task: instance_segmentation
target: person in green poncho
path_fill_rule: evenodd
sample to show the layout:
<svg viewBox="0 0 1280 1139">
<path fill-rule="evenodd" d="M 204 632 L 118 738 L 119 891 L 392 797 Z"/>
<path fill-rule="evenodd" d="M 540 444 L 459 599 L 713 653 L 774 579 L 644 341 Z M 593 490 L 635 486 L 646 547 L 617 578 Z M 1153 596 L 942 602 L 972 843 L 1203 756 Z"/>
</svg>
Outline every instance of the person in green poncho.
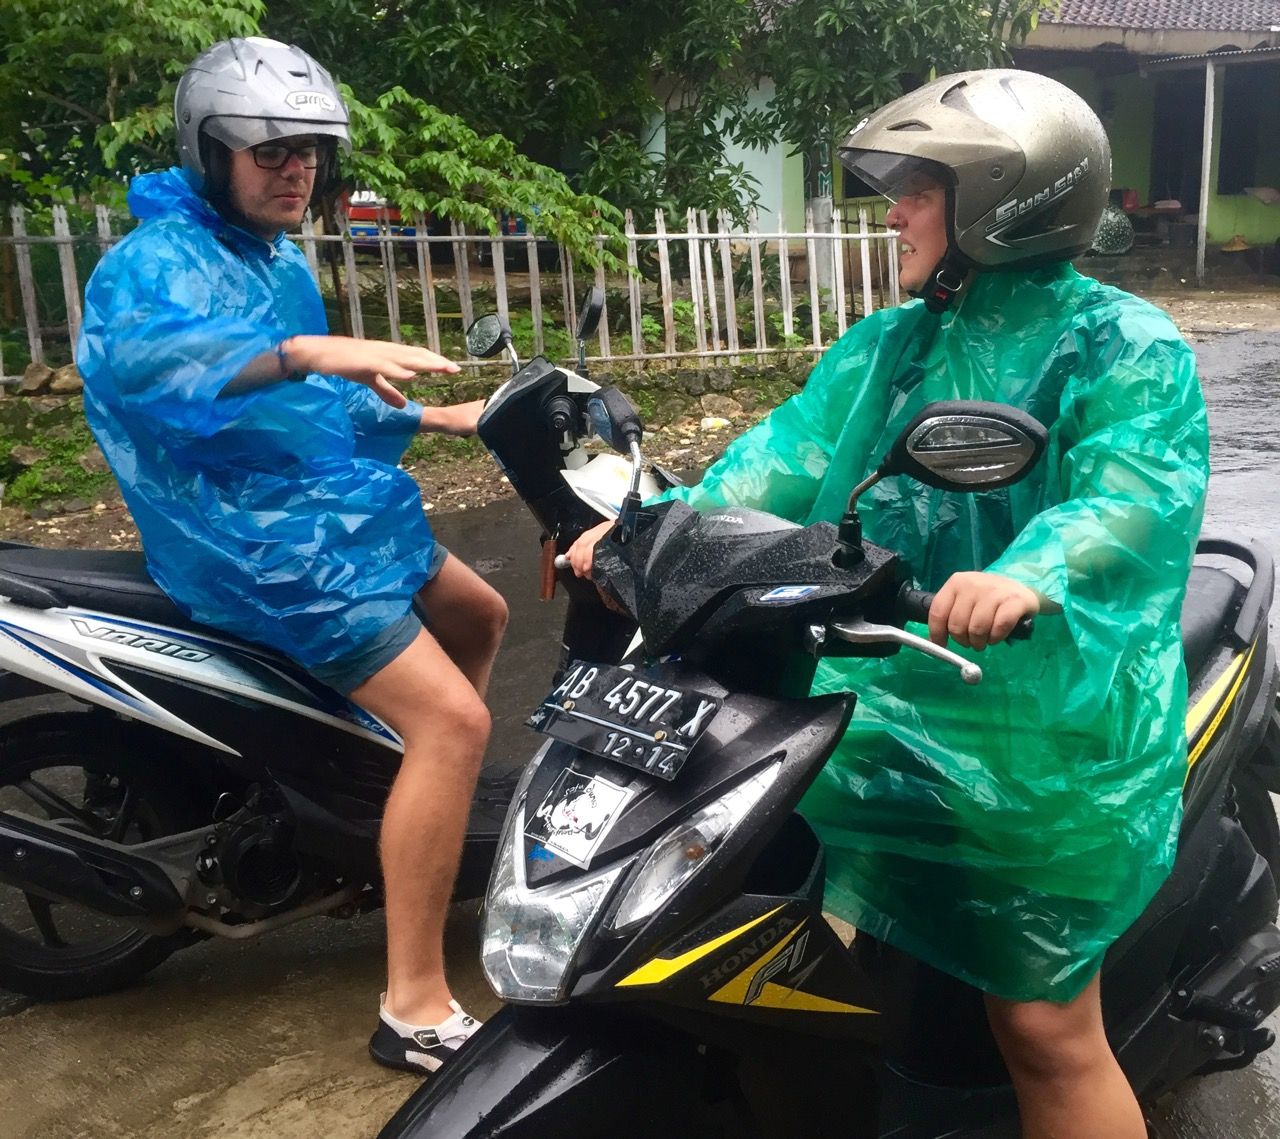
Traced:
<svg viewBox="0 0 1280 1139">
<path fill-rule="evenodd" d="M 1046 454 L 1027 479 L 1004 489 L 969 495 L 929 489 L 905 477 L 885 479 L 858 501 L 865 537 L 900 554 L 917 586 L 936 591 L 928 635 L 974 653 L 1000 643 L 1022 616 L 1041 614 L 1034 636 L 983 656 L 984 684 L 967 690 L 948 666 L 917 653 L 820 665 L 812 690 L 857 692 L 858 704 L 846 735 L 801 806 L 828 848 L 828 907 L 863 930 L 983 990 L 994 1035 L 1013 1079 L 1025 1136 L 1138 1139 L 1146 1134 L 1139 1106 L 1106 1042 L 1098 975 L 1104 953 L 1141 912 L 1173 865 L 1186 763 L 1184 729 L 1186 689 L 1178 618 L 1200 524 L 1208 472 L 1207 420 L 1192 353 L 1164 314 L 1139 299 L 1080 275 L 1067 260 L 1087 249 L 1108 195 L 1111 153 L 1103 127 L 1082 99 L 1055 81 L 1025 71 L 985 70 L 943 77 L 882 108 L 853 131 L 839 151 L 843 164 L 894 202 L 886 220 L 900 233 L 901 283 L 918 299 L 859 321 L 817 364 L 804 389 L 731 445 L 696 486 L 667 492 L 699 508 L 730 504 L 766 510 L 803 524 L 839 520 L 851 488 L 874 469 L 904 425 L 927 402 L 944 398 L 1000 401 L 1035 415 L 1050 431 Z M 586 534 L 569 553 L 576 572 L 586 577 L 603 525 Z"/>
</svg>

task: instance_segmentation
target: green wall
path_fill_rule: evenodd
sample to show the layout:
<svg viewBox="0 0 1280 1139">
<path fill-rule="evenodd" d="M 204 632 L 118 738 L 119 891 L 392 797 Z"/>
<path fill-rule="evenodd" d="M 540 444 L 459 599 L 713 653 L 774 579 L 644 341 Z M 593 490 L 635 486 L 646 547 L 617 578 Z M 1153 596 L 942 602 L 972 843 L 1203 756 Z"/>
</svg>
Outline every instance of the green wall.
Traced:
<svg viewBox="0 0 1280 1139">
<path fill-rule="evenodd" d="M 1100 79 L 1090 68 L 1082 66 L 1044 72 L 1079 93 L 1101 117 L 1113 145 L 1113 186 L 1137 189 L 1140 204 L 1151 204 L 1151 141 L 1154 112 L 1154 82 L 1136 73 Z M 1269 244 L 1280 238 L 1280 203 L 1269 206 L 1246 194 L 1223 195 L 1210 190 L 1206 241 L 1209 245 L 1226 243 L 1237 233 L 1251 244 Z M 1259 148 L 1258 184 L 1280 188 L 1280 100 L 1256 107 Z M 1219 67 L 1216 76 L 1214 140 L 1221 139 L 1221 116 L 1224 94 L 1225 68 Z M 1191 69 L 1178 73 L 1187 84 L 1204 85 L 1203 70 Z M 1216 144 L 1210 186 L 1217 186 L 1218 157 Z"/>
<path fill-rule="evenodd" d="M 1150 204 L 1151 138 L 1153 116 L 1153 88 L 1136 73 L 1099 79 L 1088 67 L 1077 67 L 1044 72 L 1075 91 L 1086 100 L 1104 124 L 1112 146 L 1113 187 L 1131 188 L 1137 191 L 1140 206 Z"/>
</svg>

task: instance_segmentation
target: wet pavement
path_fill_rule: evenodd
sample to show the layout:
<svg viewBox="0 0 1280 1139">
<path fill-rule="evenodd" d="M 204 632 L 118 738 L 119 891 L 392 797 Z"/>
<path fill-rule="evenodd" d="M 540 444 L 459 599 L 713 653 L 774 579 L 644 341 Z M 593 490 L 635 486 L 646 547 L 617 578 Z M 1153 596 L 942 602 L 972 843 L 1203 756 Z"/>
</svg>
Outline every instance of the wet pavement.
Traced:
<svg viewBox="0 0 1280 1139">
<path fill-rule="evenodd" d="M 246 943 L 205 942 L 177 954 L 134 988 L 110 996 L 57 1005 L 38 1005 L 0 993 L 0 1139 L 298 1139 L 323 1134 L 339 1139 L 372 1137 L 414 1087 L 416 1078 L 376 1068 L 364 1053 L 382 980 L 383 933 L 379 914 L 344 921 L 314 919 Z M 1280 333 L 1245 333 L 1204 337 L 1196 343 L 1214 432 L 1213 470 L 1205 531 L 1256 537 L 1280 555 Z M 432 519 L 443 542 L 482 572 L 507 598 L 512 610 L 511 632 L 495 672 L 490 701 L 495 713 L 490 769 L 516 766 L 532 749 L 535 737 L 521 722 L 540 696 L 556 657 L 563 602 L 537 602 L 537 529 L 520 507 L 508 503 Z M 1158 1106 L 1153 1122 L 1158 1139 L 1271 1139 L 1280 1134 L 1280 1052 L 1279 1048 L 1244 1071 L 1219 1074 L 1197 1082 Z M 478 972 L 475 907 L 457 907 L 449 932 L 454 989 L 468 1008 L 482 1016 L 496 1007 Z M 1268 1022 L 1280 1033 L 1280 1015 Z"/>
</svg>

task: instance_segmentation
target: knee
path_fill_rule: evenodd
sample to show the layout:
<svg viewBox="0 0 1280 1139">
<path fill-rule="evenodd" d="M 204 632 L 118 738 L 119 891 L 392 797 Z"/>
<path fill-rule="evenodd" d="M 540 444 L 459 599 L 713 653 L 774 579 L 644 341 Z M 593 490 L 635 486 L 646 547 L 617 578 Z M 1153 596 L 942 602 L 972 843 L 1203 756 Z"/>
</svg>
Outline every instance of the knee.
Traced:
<svg viewBox="0 0 1280 1139">
<path fill-rule="evenodd" d="M 506 630 L 509 620 L 509 609 L 507 603 L 497 592 L 493 591 L 487 605 L 486 617 L 490 631 L 495 643 L 501 640 Z"/>
<path fill-rule="evenodd" d="M 443 755 L 450 757 L 449 762 L 479 763 L 487 745 L 491 729 L 491 716 L 484 702 L 470 687 L 459 684 L 443 693 L 433 693 L 430 703 L 423 703 L 417 713 L 402 718 L 396 726 L 403 739 L 405 757 L 419 756 L 431 761 Z"/>
<path fill-rule="evenodd" d="M 499 593 L 491 588 L 488 588 L 477 598 L 473 607 L 472 626 L 477 637 L 496 649 L 504 636 L 509 620 L 509 609 L 506 602 Z"/>
<path fill-rule="evenodd" d="M 444 711 L 447 731 L 468 751 L 479 755 L 483 753 L 487 745 L 492 726 L 491 715 L 483 700 L 474 693 L 450 704 Z"/>
<path fill-rule="evenodd" d="M 1046 1001 L 988 1003 L 991 1024 L 1004 1059 L 1012 1075 L 1038 1081 L 1070 1080 L 1086 1073 L 1097 1064 L 1110 1059 L 1110 1048 L 1100 1021 L 1088 1010 Z"/>
</svg>

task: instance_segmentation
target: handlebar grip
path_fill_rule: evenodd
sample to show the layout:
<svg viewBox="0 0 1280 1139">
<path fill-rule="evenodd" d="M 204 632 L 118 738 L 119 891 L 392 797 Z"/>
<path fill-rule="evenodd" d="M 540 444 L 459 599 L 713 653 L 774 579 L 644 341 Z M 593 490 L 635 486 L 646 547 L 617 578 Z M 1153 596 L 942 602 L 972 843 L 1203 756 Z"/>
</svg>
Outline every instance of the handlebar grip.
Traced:
<svg viewBox="0 0 1280 1139">
<path fill-rule="evenodd" d="M 905 620 L 927 624 L 929 610 L 936 595 L 932 592 L 915 589 L 904 585 L 899 592 L 897 602 L 898 615 Z M 1034 629 L 1034 618 L 1029 615 L 1020 619 L 1008 635 L 1008 640 L 1024 640 L 1030 638 Z"/>
</svg>

